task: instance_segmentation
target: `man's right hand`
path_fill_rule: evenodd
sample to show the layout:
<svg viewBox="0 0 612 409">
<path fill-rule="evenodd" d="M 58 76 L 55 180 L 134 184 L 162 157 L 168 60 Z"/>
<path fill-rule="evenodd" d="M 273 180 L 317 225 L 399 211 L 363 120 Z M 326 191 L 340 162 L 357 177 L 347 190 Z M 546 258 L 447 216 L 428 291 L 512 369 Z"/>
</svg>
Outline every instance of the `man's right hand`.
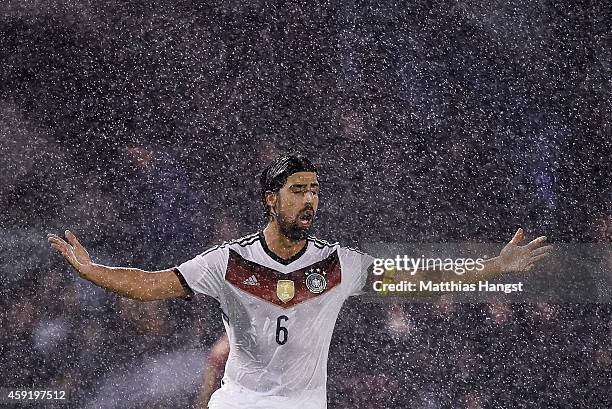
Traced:
<svg viewBox="0 0 612 409">
<path fill-rule="evenodd" d="M 159 300 L 173 298 L 184 298 L 190 295 L 191 291 L 183 287 L 174 268 L 154 272 L 150 272 L 134 268 L 110 267 L 92 263 L 88 252 L 79 242 L 73 233 L 66 229 L 65 235 L 68 242 L 54 234 L 48 234 L 48 240 L 52 247 L 58 251 L 79 274 L 82 278 L 86 279 L 99 286 L 125 297 L 146 301 Z"/>
<path fill-rule="evenodd" d="M 65 230 L 65 235 L 68 241 L 68 243 L 55 234 L 48 234 L 48 240 L 52 247 L 57 250 L 80 275 L 85 278 L 85 277 L 92 268 L 93 264 L 87 251 L 80 243 L 74 234 L 68 230 Z"/>
</svg>

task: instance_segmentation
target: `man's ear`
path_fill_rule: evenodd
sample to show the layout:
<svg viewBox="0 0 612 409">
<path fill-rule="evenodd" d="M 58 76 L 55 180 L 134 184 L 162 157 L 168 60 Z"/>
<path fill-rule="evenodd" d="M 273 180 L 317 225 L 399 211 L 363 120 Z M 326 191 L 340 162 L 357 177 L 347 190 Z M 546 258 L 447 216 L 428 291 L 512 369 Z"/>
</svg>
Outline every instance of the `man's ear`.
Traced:
<svg viewBox="0 0 612 409">
<path fill-rule="evenodd" d="M 268 191 L 265 193 L 266 205 L 269 207 L 271 214 L 276 215 L 274 210 L 272 210 L 276 207 L 278 195 L 276 192 Z"/>
</svg>

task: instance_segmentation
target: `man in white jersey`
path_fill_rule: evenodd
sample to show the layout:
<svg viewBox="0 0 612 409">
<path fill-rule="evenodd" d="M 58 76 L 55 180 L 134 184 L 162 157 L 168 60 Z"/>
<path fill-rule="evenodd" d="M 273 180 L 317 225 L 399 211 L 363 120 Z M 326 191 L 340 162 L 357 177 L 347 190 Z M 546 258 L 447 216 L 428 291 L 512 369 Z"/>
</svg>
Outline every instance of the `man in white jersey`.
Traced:
<svg viewBox="0 0 612 409">
<path fill-rule="evenodd" d="M 316 169 L 308 159 L 299 155 L 289 155 L 277 158 L 261 175 L 262 198 L 269 216 L 268 224 L 263 231 L 213 247 L 175 268 L 154 272 L 130 268 L 107 267 L 92 263 L 87 252 L 70 231 L 65 232 L 69 243 L 50 233 L 49 241 L 84 278 L 123 296 L 141 300 L 152 300 L 183 297 L 188 299 L 194 293 L 209 295 L 219 302 L 230 343 L 230 351 L 221 388 L 213 394 L 208 405 L 210 409 L 257 408 L 274 409 L 279 408 L 322 409 L 327 407 L 326 400 L 327 360 L 333 329 L 343 302 L 350 296 L 363 293 L 368 277 L 368 267 L 374 259 L 358 251 L 316 239 L 308 235 L 315 219 L 319 203 L 319 186 Z M 547 247 L 538 247 L 546 238 L 541 237 L 522 247 L 515 246 L 523 236 L 521 229 L 498 257 L 487 262 L 481 277 L 493 277 L 503 270 L 525 271 L 547 254 Z M 398 280 L 417 279 L 402 275 Z"/>
</svg>

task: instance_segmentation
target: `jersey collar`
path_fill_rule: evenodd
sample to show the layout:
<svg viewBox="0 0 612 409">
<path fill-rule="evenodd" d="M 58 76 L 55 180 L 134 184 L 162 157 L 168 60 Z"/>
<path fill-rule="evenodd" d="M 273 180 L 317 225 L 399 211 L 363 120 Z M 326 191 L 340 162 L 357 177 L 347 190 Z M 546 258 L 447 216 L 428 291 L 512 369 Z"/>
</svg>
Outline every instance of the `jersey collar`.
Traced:
<svg viewBox="0 0 612 409">
<path fill-rule="evenodd" d="M 309 240 L 306 240 L 306 242 L 302 249 L 297 253 L 291 257 L 287 259 L 283 259 L 269 249 L 267 245 L 263 231 L 259 231 L 259 237 L 262 247 L 266 254 L 267 254 L 274 260 L 280 263 L 280 264 L 287 265 L 295 261 L 301 257 L 306 251 L 308 247 Z"/>
</svg>

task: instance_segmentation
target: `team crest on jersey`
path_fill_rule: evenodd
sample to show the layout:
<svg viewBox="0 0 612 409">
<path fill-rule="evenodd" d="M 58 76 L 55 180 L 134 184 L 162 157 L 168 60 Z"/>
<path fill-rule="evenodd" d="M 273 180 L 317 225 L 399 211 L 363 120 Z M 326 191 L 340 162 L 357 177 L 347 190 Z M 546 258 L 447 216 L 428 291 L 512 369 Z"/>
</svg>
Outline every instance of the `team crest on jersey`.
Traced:
<svg viewBox="0 0 612 409">
<path fill-rule="evenodd" d="M 306 285 L 309 291 L 315 294 L 321 293 L 326 289 L 327 285 L 327 281 L 325 277 L 326 273 L 325 271 L 318 268 L 311 268 L 306 274 Z"/>
<path fill-rule="evenodd" d="M 278 280 L 277 285 L 277 296 L 283 303 L 287 303 L 289 301 L 294 298 L 295 292 L 295 288 L 293 280 Z"/>
</svg>

